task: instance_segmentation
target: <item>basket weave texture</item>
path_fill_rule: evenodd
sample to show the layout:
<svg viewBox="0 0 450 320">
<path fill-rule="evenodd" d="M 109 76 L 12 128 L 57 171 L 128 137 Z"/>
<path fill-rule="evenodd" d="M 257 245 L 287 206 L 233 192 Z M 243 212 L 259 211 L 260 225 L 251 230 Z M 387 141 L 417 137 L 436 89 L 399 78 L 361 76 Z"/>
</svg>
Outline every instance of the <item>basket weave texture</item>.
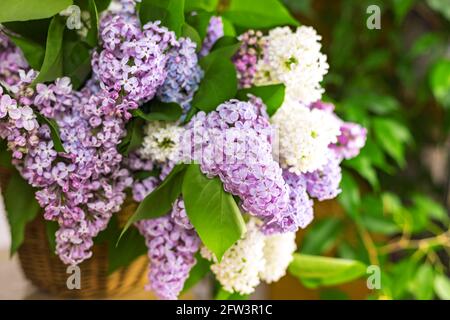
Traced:
<svg viewBox="0 0 450 320">
<path fill-rule="evenodd" d="M 138 258 L 132 263 L 126 267 L 121 268 L 108 275 L 108 244 L 96 244 L 93 248 L 93 256 L 79 265 L 81 288 L 72 290 L 68 289 L 67 282 L 72 273 L 67 273 L 67 268 L 51 250 L 49 245 L 43 214 L 39 214 L 36 218 L 26 226 L 24 241 L 18 251 L 20 263 L 25 276 L 38 288 L 43 291 L 62 298 L 84 299 L 97 298 L 110 298 L 127 293 L 136 288 L 143 287 L 147 279 L 148 258 L 144 255 Z M 123 210 L 118 213 L 119 221 L 125 221 L 134 210 L 136 204 L 129 202 L 124 205 Z M 5 188 L 10 176 L 10 172 L 0 168 L 0 187 Z"/>
</svg>

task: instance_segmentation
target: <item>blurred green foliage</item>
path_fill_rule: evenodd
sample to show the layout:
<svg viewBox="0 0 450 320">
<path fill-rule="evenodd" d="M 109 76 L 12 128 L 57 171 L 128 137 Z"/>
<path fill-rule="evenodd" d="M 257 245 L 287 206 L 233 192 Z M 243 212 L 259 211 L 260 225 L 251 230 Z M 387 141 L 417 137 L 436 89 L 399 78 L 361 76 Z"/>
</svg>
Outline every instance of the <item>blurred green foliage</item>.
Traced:
<svg viewBox="0 0 450 320">
<path fill-rule="evenodd" d="M 449 54 L 450 2 L 437 0 L 419 1 L 414 0 L 368 1 L 342 0 L 338 1 L 284 0 L 302 24 L 314 26 L 323 37 L 323 51 L 328 55 L 330 70 L 324 84 L 327 94 L 326 99 L 334 102 L 340 115 L 346 120 L 361 123 L 369 129 L 367 144 L 357 159 L 345 161 L 341 186 L 343 191 L 338 200 L 345 212 L 344 217 L 333 213 L 316 221 L 306 232 L 300 250 L 302 255 L 325 255 L 359 261 L 367 265 L 379 265 L 381 272 L 381 288 L 373 291 L 368 298 L 417 299 L 450 299 L 449 261 L 450 247 L 448 196 L 449 177 L 437 183 L 422 159 L 426 147 L 442 148 L 449 155 L 450 93 L 450 58 Z M 381 30 L 366 29 L 367 7 L 374 4 L 381 8 Z M 346 293 L 324 287 L 320 292 L 321 299 L 346 298 Z"/>
</svg>

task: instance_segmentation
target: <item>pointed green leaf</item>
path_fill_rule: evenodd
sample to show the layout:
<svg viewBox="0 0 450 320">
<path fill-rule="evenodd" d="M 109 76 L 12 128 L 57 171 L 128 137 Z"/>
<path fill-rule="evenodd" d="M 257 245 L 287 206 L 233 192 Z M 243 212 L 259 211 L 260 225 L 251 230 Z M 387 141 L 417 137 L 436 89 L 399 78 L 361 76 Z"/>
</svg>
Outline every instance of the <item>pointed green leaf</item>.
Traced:
<svg viewBox="0 0 450 320">
<path fill-rule="evenodd" d="M 366 266 L 359 261 L 326 257 L 298 254 L 294 254 L 294 258 L 289 267 L 289 272 L 296 277 L 306 286 L 312 288 L 316 288 L 320 286 L 333 286 L 349 282 L 363 276 L 366 272 Z"/>
<path fill-rule="evenodd" d="M 274 84 L 276 85 L 261 86 L 257 86 L 246 89 L 239 90 L 237 94 L 237 98 L 241 100 L 247 100 L 249 94 L 259 97 L 263 100 L 267 107 L 267 111 L 270 117 L 277 111 L 284 101 L 285 95 L 285 86 L 282 84 Z"/>
<path fill-rule="evenodd" d="M 41 19 L 50 17 L 65 9 L 72 4 L 72 0 L 20 0 L 8 1 L 4 0 L 0 2 L 0 23 L 11 21 L 23 21 Z"/>
<path fill-rule="evenodd" d="M 169 30 L 174 31 L 177 36 L 181 36 L 182 27 L 185 21 L 184 14 L 184 0 L 142 0 L 139 11 L 139 15 L 142 25 L 144 25 L 148 22 L 153 21 L 161 21 L 162 25 L 167 27 Z"/>
<path fill-rule="evenodd" d="M 299 24 L 291 15 L 287 9 L 279 0 L 232 0 L 226 12 L 224 12 L 224 16 L 236 25 L 245 28 L 257 29 L 268 28 L 287 25 L 298 26 Z"/>
<path fill-rule="evenodd" d="M 208 179 L 201 171 L 199 165 L 191 164 L 187 168 L 183 183 L 182 190 L 183 197 L 187 214 L 190 220 L 205 246 L 214 253 L 219 260 L 220 260 L 225 252 L 238 240 L 242 237 L 246 230 L 244 221 L 241 213 L 232 195 L 224 191 L 222 183 L 219 178 Z"/>
<path fill-rule="evenodd" d="M 55 16 L 52 20 L 50 24 L 48 32 L 47 37 L 44 61 L 37 77 L 32 83 L 35 84 L 42 82 L 52 81 L 59 77 L 63 75 L 63 37 L 65 26 L 63 19 L 59 16 Z"/>
<path fill-rule="evenodd" d="M 11 247 L 10 252 L 11 256 L 16 253 L 16 252 L 24 240 L 25 228 L 28 222 L 32 221 L 36 216 L 40 210 L 40 207 L 35 198 L 35 190 L 20 176 L 18 172 L 15 172 L 12 176 L 4 193 L 4 197 L 5 207 L 11 231 Z"/>
<path fill-rule="evenodd" d="M 176 166 L 175 166 L 171 172 L 161 184 L 161 185 L 152 192 L 142 201 L 133 215 L 127 222 L 119 238 L 118 243 L 130 226 L 134 223 L 141 220 L 161 217 L 169 212 L 174 202 L 181 193 L 182 184 L 185 171 L 187 165 L 181 164 Z"/>
</svg>

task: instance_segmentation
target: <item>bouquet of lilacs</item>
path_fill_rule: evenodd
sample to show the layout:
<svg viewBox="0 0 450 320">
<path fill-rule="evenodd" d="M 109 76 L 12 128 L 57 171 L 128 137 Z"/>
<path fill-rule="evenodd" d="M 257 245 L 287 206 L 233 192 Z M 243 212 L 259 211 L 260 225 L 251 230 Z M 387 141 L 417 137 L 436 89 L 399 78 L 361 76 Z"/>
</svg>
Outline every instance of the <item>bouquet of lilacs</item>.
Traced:
<svg viewBox="0 0 450 320">
<path fill-rule="evenodd" d="M 49 23 L 45 48 L 41 54 L 11 18 L 1 17 L 0 50 L 0 137 L 6 142 L 1 153 L 8 154 L 19 175 L 33 191 L 46 220 L 56 222 L 55 251 L 65 264 L 76 265 L 91 257 L 95 238 L 107 228 L 128 197 L 140 204 L 121 232 L 109 241 L 126 241 L 126 235 L 134 226 L 145 239 L 149 258 L 149 289 L 164 299 L 174 299 L 195 280 L 212 273 L 225 292 L 250 295 L 261 281 L 272 283 L 284 276 L 296 250 L 295 232 L 313 221 L 313 198 L 321 201 L 335 198 L 340 192 L 341 162 L 357 155 L 365 143 L 366 130 L 357 124 L 346 122 L 334 114 L 334 104 L 321 101 L 324 91 L 320 84 L 329 67 L 321 50 L 320 37 L 313 28 L 299 25 L 278 0 L 233 0 L 225 6 L 215 1 L 120 0 L 105 6 L 104 1 L 89 0 L 58 9 Z M 129 242 L 126 248 L 132 251 L 137 244 Z"/>
</svg>

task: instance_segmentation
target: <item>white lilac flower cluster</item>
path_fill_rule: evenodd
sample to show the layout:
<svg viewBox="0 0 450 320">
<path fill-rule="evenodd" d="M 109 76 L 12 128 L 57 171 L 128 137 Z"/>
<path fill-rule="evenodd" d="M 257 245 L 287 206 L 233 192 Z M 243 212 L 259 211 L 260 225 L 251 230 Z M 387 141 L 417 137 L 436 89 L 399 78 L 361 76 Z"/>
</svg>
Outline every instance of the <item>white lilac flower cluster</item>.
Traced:
<svg viewBox="0 0 450 320">
<path fill-rule="evenodd" d="M 251 218 L 247 224 L 247 232 L 243 238 L 226 251 L 220 262 L 218 262 L 215 256 L 205 247 L 200 250 L 203 257 L 213 262 L 211 266 L 211 270 L 219 282 L 226 291 L 239 293 L 245 295 L 253 293 L 256 287 L 260 284 L 261 280 L 267 283 L 275 282 L 285 275 L 287 267 L 293 258 L 293 254 L 296 249 L 295 234 L 291 232 L 268 236 L 263 234 L 260 229 L 261 223 L 255 218 Z"/>
<path fill-rule="evenodd" d="M 259 60 L 256 67 L 257 71 L 255 75 L 254 83 L 258 85 L 277 83 L 282 83 L 286 85 L 286 93 L 289 98 L 297 101 L 301 101 L 306 104 L 312 103 L 320 99 L 324 91 L 320 84 L 324 76 L 328 71 L 329 67 L 326 56 L 321 53 L 321 38 L 312 27 L 301 26 L 293 33 L 289 27 L 282 27 L 274 29 L 269 32 L 268 36 L 264 37 L 264 58 Z"/>
<path fill-rule="evenodd" d="M 138 151 L 142 158 L 151 160 L 158 163 L 164 163 L 177 161 L 179 149 L 179 142 L 184 129 L 176 124 L 167 122 L 157 121 L 148 123 L 144 131 L 145 135 L 142 146 Z"/>
<path fill-rule="evenodd" d="M 291 99 L 287 99 L 276 113 L 271 119 L 272 124 L 277 128 L 279 136 L 279 152 L 281 166 L 297 174 L 305 173 L 314 171 L 323 167 L 327 160 L 327 155 L 329 152 L 329 145 L 337 142 L 337 138 L 340 133 L 340 124 L 332 114 L 323 110 L 317 109 L 311 109 L 304 105 Z"/>
</svg>

